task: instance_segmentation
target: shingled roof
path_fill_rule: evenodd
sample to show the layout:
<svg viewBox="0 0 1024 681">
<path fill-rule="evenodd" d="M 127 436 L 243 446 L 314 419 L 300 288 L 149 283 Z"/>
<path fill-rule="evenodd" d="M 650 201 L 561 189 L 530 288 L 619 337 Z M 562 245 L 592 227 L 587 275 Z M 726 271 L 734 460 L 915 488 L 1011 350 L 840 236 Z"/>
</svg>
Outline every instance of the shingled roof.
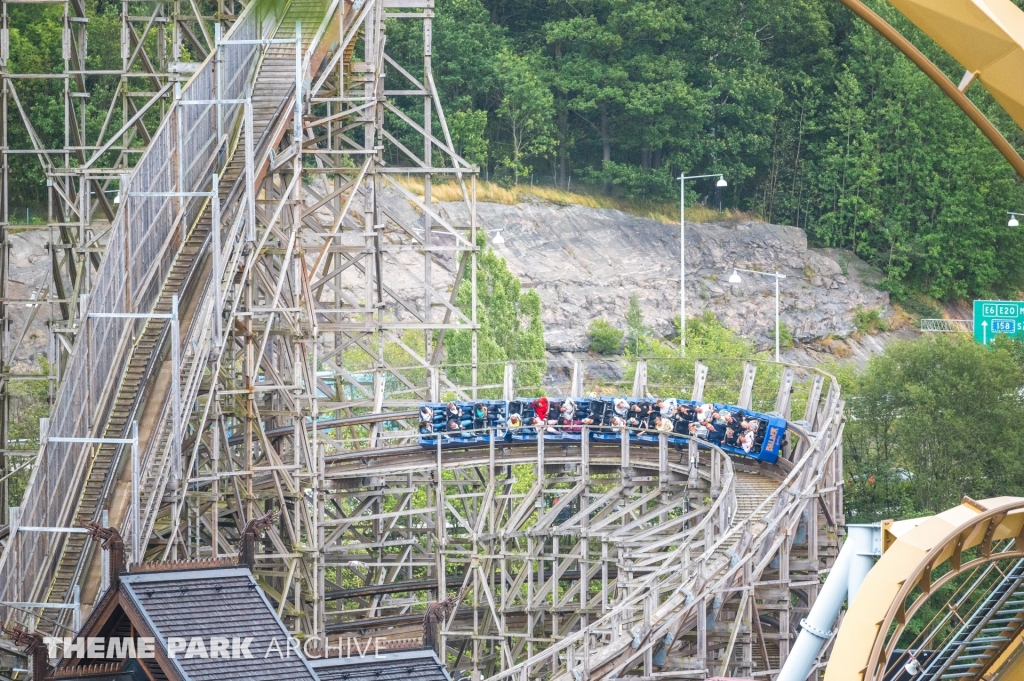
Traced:
<svg viewBox="0 0 1024 681">
<path fill-rule="evenodd" d="M 426 649 L 420 650 L 381 653 L 381 657 L 375 658 L 372 653 L 363 658 L 356 656 L 313 661 L 312 665 L 321 681 L 452 681 L 450 677 L 433 650 Z"/>
<path fill-rule="evenodd" d="M 184 679 L 191 681 L 220 681 L 224 679 L 245 679 L 249 681 L 316 681 L 316 676 L 304 657 L 293 652 L 286 657 L 289 634 L 246 567 L 165 572 L 143 572 L 120 575 L 121 585 L 140 612 L 159 641 L 166 642 L 169 637 L 181 637 L 188 640 L 198 636 L 208 641 L 210 637 L 252 637 L 252 658 L 206 658 L 195 656 L 187 658 L 181 653 L 171 660 Z"/>
<path fill-rule="evenodd" d="M 215 564 L 186 564 L 175 570 L 173 565 L 145 566 L 134 572 L 117 574 L 113 587 L 104 594 L 77 636 L 81 637 L 149 637 L 155 640 L 155 657 L 130 658 L 123 656 L 101 662 L 73 657 L 62 659 L 50 678 L 61 681 L 143 681 L 150 679 L 173 681 L 222 681 L 229 678 L 248 681 L 452 681 L 435 652 L 429 649 L 408 650 L 376 649 L 357 655 L 311 661 L 294 649 L 288 650 L 289 633 L 247 567 Z M 199 655 L 188 643 L 210 645 L 214 638 L 240 641 L 251 638 L 247 648 L 252 657 L 237 654 L 236 644 L 231 646 L 231 656 L 213 656 L 205 647 Z M 185 648 L 171 657 L 169 647 L 172 639 L 183 639 Z"/>
</svg>

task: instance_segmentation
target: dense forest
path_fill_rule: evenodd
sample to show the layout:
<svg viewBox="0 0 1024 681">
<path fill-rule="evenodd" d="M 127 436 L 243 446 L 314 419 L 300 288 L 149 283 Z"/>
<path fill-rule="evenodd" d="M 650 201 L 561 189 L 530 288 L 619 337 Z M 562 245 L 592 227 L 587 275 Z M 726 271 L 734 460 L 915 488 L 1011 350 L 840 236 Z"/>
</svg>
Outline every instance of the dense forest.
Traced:
<svg viewBox="0 0 1024 681">
<path fill-rule="evenodd" d="M 1024 431 L 1019 427 L 1024 417 L 1024 342 L 1003 337 L 987 347 L 968 337 L 953 340 L 936 333 L 931 337 L 891 344 L 884 354 L 873 357 L 863 372 L 854 372 L 851 366 L 836 367 L 845 393 L 847 422 L 844 437 L 844 461 L 846 505 L 849 522 L 872 522 L 887 518 L 903 518 L 934 514 L 957 504 L 965 494 L 977 499 L 1024 495 Z"/>
<path fill-rule="evenodd" d="M 459 151 L 493 180 L 505 183 L 533 181 L 612 192 L 628 198 L 671 199 L 678 196 L 678 174 L 724 173 L 730 186 L 718 197 L 711 182 L 688 185 L 688 197 L 752 213 L 768 221 L 801 226 L 816 245 L 848 248 L 886 272 L 883 285 L 899 299 L 919 292 L 937 299 L 1011 295 L 1024 285 L 1024 242 L 1006 223 L 1007 210 L 1024 210 L 1024 187 L 1004 160 L 939 89 L 885 41 L 834 0 L 438 0 L 433 30 L 433 70 Z M 888 5 L 872 0 L 871 6 L 910 37 L 957 83 L 963 70 Z M 968 93 L 1018 147 L 1024 147 L 1024 135 L 978 85 Z M 418 27 L 399 21 L 389 36 L 389 50 L 410 60 L 420 51 Z"/>
</svg>

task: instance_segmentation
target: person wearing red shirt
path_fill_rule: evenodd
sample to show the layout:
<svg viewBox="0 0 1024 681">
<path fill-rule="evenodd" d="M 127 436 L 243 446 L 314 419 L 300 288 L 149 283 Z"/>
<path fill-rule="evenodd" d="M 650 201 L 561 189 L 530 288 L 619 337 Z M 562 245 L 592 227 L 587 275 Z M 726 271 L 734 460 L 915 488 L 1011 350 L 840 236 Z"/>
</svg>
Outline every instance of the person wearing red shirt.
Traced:
<svg viewBox="0 0 1024 681">
<path fill-rule="evenodd" d="M 541 397 L 533 400 L 532 405 L 536 416 L 543 421 L 546 421 L 549 408 L 549 400 L 545 397 Z"/>
<path fill-rule="evenodd" d="M 547 397 L 541 397 L 534 400 L 531 405 L 535 414 L 534 423 L 538 428 L 538 433 L 540 433 L 542 428 L 546 432 L 553 434 L 557 432 L 550 424 L 555 422 L 548 420 L 549 409 L 550 405 Z"/>
</svg>

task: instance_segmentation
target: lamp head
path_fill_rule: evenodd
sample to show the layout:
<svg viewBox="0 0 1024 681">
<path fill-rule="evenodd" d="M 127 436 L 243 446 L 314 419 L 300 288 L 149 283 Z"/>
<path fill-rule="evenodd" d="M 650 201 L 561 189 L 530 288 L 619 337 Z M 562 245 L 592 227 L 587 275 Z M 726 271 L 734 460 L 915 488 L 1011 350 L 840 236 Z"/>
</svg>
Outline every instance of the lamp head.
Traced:
<svg viewBox="0 0 1024 681">
<path fill-rule="evenodd" d="M 728 280 L 730 284 L 738 284 L 743 281 L 735 268 L 733 272 L 730 276 Z"/>
<path fill-rule="evenodd" d="M 492 240 L 492 245 L 501 245 L 505 243 L 505 240 L 501 234 L 501 230 L 497 230 Z"/>
<path fill-rule="evenodd" d="M 121 200 L 120 192 L 118 192 L 115 196 L 113 202 L 115 204 L 120 204 Z"/>
<path fill-rule="evenodd" d="M 727 187 L 728 185 L 727 181 L 724 178 L 724 176 L 719 176 L 719 179 L 716 184 L 717 187 Z"/>
<path fill-rule="evenodd" d="M 1016 214 L 1012 214 L 1007 224 L 1010 227 L 1018 227 L 1020 224 Z"/>
</svg>

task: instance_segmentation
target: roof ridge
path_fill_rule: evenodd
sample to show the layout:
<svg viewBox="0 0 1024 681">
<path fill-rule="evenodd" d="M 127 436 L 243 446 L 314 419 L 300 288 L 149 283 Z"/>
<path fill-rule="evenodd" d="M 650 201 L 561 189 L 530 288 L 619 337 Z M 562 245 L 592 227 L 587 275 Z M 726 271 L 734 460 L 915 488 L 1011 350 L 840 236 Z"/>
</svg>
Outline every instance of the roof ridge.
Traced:
<svg viewBox="0 0 1024 681">
<path fill-rule="evenodd" d="M 194 559 L 179 561 L 157 561 L 145 563 L 133 563 L 130 567 L 130 573 L 140 573 L 159 572 L 178 571 L 211 568 L 238 567 L 236 559 L 227 557 Z"/>
<path fill-rule="evenodd" d="M 77 678 L 86 675 L 91 675 L 108 674 L 121 671 L 122 662 L 112 662 L 110 663 L 103 663 L 60 668 L 53 671 L 52 678 L 56 679 L 67 678 Z"/>
</svg>

